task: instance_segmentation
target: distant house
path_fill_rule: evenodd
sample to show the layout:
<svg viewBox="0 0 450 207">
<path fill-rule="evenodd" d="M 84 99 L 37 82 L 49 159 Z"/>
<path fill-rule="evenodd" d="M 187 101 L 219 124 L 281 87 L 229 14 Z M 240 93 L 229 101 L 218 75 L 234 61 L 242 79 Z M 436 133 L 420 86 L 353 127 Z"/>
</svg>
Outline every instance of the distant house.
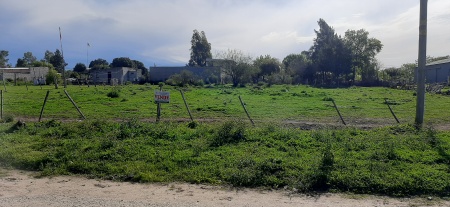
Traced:
<svg viewBox="0 0 450 207">
<path fill-rule="evenodd" d="M 89 73 L 90 77 L 93 82 L 98 83 L 112 85 L 119 84 L 123 84 L 127 82 L 137 83 L 142 76 L 142 71 L 143 70 L 139 69 L 124 67 L 117 67 L 115 68 L 102 69 L 90 70 Z"/>
<path fill-rule="evenodd" d="M 445 59 L 433 62 L 427 64 L 425 69 L 426 73 L 426 83 L 436 83 L 449 82 L 450 70 L 450 58 L 446 59 Z"/>
<path fill-rule="evenodd" d="M 7 80 L 16 81 L 16 80 L 31 81 L 36 85 L 43 84 L 45 84 L 45 79 L 49 71 L 49 67 L 31 67 L 29 68 L 0 68 L 0 80 L 4 80 L 3 81 Z"/>
<path fill-rule="evenodd" d="M 184 67 L 150 67 L 149 74 L 150 72 L 150 82 L 154 83 L 163 82 L 164 82 L 172 76 L 172 75 L 181 73 L 184 69 L 185 70 L 192 72 L 194 75 L 203 79 L 205 83 L 212 82 L 219 82 L 221 77 L 221 68 L 219 67 L 192 67 L 186 66 Z"/>
</svg>

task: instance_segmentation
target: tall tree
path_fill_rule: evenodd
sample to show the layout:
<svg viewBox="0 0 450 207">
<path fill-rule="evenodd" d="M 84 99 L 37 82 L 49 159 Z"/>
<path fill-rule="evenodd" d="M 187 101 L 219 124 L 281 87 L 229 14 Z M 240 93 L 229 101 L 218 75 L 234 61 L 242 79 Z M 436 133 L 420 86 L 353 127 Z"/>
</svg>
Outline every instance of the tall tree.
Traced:
<svg viewBox="0 0 450 207">
<path fill-rule="evenodd" d="M 105 69 L 109 68 L 109 62 L 103 59 L 99 58 L 97 59 L 96 59 L 90 62 L 89 67 L 90 69 L 95 70 L 101 69 Z"/>
<path fill-rule="evenodd" d="M 191 40 L 190 59 L 188 65 L 191 66 L 202 66 L 200 67 L 206 66 L 206 61 L 207 59 L 212 57 L 211 50 L 211 44 L 208 42 L 204 31 L 198 32 L 197 30 L 193 30 L 193 35 Z"/>
<path fill-rule="evenodd" d="M 20 58 L 17 60 L 16 67 L 30 67 L 34 64 L 33 63 L 37 61 L 37 58 L 34 56 L 33 56 L 32 52 L 25 52 L 23 58 Z"/>
<path fill-rule="evenodd" d="M 23 57 L 24 61 L 28 67 L 32 65 L 33 62 L 37 61 L 37 58 L 31 53 L 33 52 L 26 52 Z"/>
<path fill-rule="evenodd" d="M 256 70 L 252 70 L 252 59 L 249 55 L 245 55 L 242 51 L 236 49 L 232 50 L 228 49 L 227 51 L 219 52 L 216 56 L 221 59 L 218 64 L 222 66 L 223 72 L 231 78 L 234 87 L 238 86 L 241 83 L 243 83 L 245 77 L 249 77 L 251 72 Z"/>
<path fill-rule="evenodd" d="M 346 48 L 341 37 L 336 34 L 333 28 L 326 23 L 322 18 L 318 22 L 320 28 L 319 31 L 315 30 L 316 36 L 314 43 L 310 50 L 311 55 L 311 59 L 314 65 L 321 77 L 323 83 L 330 81 L 330 79 L 337 81 L 340 75 L 345 73 L 346 65 L 349 65 L 350 58 L 348 58 L 350 54 Z"/>
<path fill-rule="evenodd" d="M 369 32 L 363 29 L 355 31 L 356 30 L 347 30 L 344 39 L 346 47 L 350 49 L 351 53 L 352 60 L 353 80 L 356 78 L 356 74 L 360 74 L 362 82 L 370 82 L 374 80 L 375 76 L 374 67 L 372 67 L 375 61 L 375 57 L 381 50 L 383 46 L 379 40 L 375 38 L 369 38 Z"/>
<path fill-rule="evenodd" d="M 55 53 L 54 54 L 50 59 L 50 62 L 59 73 L 61 73 L 63 72 L 63 68 L 67 65 L 65 62 L 59 49 L 56 49 Z"/>
<path fill-rule="evenodd" d="M 0 53 L 0 67 L 8 67 L 9 65 L 8 63 L 9 59 L 7 58 L 9 55 L 9 51 L 1 50 Z"/>
<path fill-rule="evenodd" d="M 48 50 L 46 50 L 44 56 L 44 57 L 41 61 L 45 62 L 50 63 L 51 59 L 55 54 L 52 52 Z"/>
<path fill-rule="evenodd" d="M 136 68 L 136 66 L 135 66 L 133 61 L 130 58 L 126 57 L 121 57 L 117 58 L 114 58 L 111 64 L 110 63 L 110 67 L 114 68 L 115 67 L 123 67 Z"/>
</svg>

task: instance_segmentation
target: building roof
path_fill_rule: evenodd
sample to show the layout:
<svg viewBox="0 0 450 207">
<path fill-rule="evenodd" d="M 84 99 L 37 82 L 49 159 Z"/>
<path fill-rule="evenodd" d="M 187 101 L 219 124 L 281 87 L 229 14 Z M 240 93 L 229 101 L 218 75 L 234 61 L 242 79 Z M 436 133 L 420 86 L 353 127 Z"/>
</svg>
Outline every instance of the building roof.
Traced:
<svg viewBox="0 0 450 207">
<path fill-rule="evenodd" d="M 437 65 L 441 64 L 450 63 L 450 58 L 446 58 L 448 59 L 444 59 L 436 61 L 426 64 L 428 66 Z"/>
</svg>

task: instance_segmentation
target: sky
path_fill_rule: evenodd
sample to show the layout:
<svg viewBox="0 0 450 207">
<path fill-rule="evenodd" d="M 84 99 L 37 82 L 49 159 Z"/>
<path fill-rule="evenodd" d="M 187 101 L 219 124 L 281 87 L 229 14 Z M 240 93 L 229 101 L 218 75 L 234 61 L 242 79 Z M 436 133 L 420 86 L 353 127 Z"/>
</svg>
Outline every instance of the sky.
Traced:
<svg viewBox="0 0 450 207">
<path fill-rule="evenodd" d="M 380 40 L 384 46 L 377 57 L 383 68 L 400 66 L 405 63 L 416 62 L 418 55 L 418 45 L 420 0 L 229 0 L 0 0 L 0 50 L 9 51 L 9 64 L 15 65 L 18 58 L 22 58 L 25 52 L 32 52 L 38 59 L 42 59 L 46 50 L 54 52 L 61 48 L 59 30 L 61 28 L 63 54 L 68 65 L 65 69 L 71 69 L 78 63 L 88 64 L 93 60 L 101 58 L 111 63 L 114 58 L 125 57 L 143 62 L 146 67 L 155 66 L 182 66 L 188 63 L 190 56 L 190 41 L 194 30 L 204 31 L 211 46 L 213 55 L 229 49 L 237 49 L 255 58 L 261 55 L 270 55 L 282 61 L 287 55 L 301 52 L 310 48 L 316 35 L 314 31 L 319 28 L 317 22 L 322 17 L 339 35 L 344 36 L 345 31 L 363 29 L 369 32 L 369 36 Z M 450 0 L 428 0 L 428 38 L 427 55 L 436 56 L 450 55 Z"/>
</svg>

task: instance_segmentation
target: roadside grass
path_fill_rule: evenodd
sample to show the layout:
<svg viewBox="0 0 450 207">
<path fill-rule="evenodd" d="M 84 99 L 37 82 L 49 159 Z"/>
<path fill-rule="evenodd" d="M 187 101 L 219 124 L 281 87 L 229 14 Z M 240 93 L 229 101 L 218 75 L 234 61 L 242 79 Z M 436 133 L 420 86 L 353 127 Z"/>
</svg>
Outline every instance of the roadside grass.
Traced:
<svg viewBox="0 0 450 207">
<path fill-rule="evenodd" d="M 326 191 L 377 194 L 396 196 L 429 195 L 450 196 L 450 131 L 437 131 L 432 128 L 417 130 L 409 124 L 363 130 L 354 128 L 302 130 L 272 123 L 266 123 L 257 127 L 252 127 L 241 121 L 234 119 L 229 119 L 221 123 L 202 123 L 190 128 L 187 123 L 165 122 L 153 123 L 141 122 L 137 117 L 120 122 L 102 119 L 68 123 L 51 120 L 39 123 L 30 123 L 25 127 L 14 127 L 12 123 L 0 125 L 0 163 L 5 166 L 10 166 L 21 169 L 41 171 L 42 175 L 56 175 L 79 174 L 99 178 L 138 182 L 164 182 L 181 181 L 195 183 L 230 184 L 234 186 L 280 188 L 284 187 L 302 192 Z"/>
<path fill-rule="evenodd" d="M 371 88 L 357 87 L 331 89 L 315 88 L 307 86 L 279 85 L 270 87 L 256 86 L 249 86 L 241 88 L 233 88 L 227 85 L 219 86 L 212 86 L 183 88 L 187 102 L 195 119 L 214 119 L 218 120 L 231 118 L 238 119 L 247 119 L 238 98 L 241 95 L 251 116 L 258 124 L 268 122 L 299 121 L 305 121 L 321 123 L 340 123 L 339 118 L 330 99 L 331 97 L 335 101 L 344 118 L 349 125 L 354 125 L 364 123 L 385 124 L 396 124 L 385 102 L 385 97 L 402 123 L 413 123 L 414 119 L 416 98 L 413 91 L 375 87 Z M 152 85 L 98 86 L 71 86 L 66 89 L 83 113 L 89 119 L 108 119 L 121 120 L 133 118 L 156 120 L 156 105 L 153 98 L 154 92 L 159 87 Z M 63 88 L 56 89 L 52 86 L 29 86 L 28 90 L 23 86 L 8 86 L 4 96 L 4 113 L 17 117 L 30 118 L 35 118 L 39 117 L 46 91 L 50 90 L 50 95 L 44 110 L 43 119 L 77 119 L 81 117 L 63 92 Z M 425 123 L 446 123 L 450 121 L 450 115 L 444 112 L 450 111 L 450 96 L 427 94 L 427 100 L 425 112 Z M 162 120 L 184 120 L 189 118 L 178 87 L 165 86 L 164 90 L 171 92 L 171 103 L 162 105 Z M 107 96 L 112 93 L 114 97 Z"/>
</svg>

